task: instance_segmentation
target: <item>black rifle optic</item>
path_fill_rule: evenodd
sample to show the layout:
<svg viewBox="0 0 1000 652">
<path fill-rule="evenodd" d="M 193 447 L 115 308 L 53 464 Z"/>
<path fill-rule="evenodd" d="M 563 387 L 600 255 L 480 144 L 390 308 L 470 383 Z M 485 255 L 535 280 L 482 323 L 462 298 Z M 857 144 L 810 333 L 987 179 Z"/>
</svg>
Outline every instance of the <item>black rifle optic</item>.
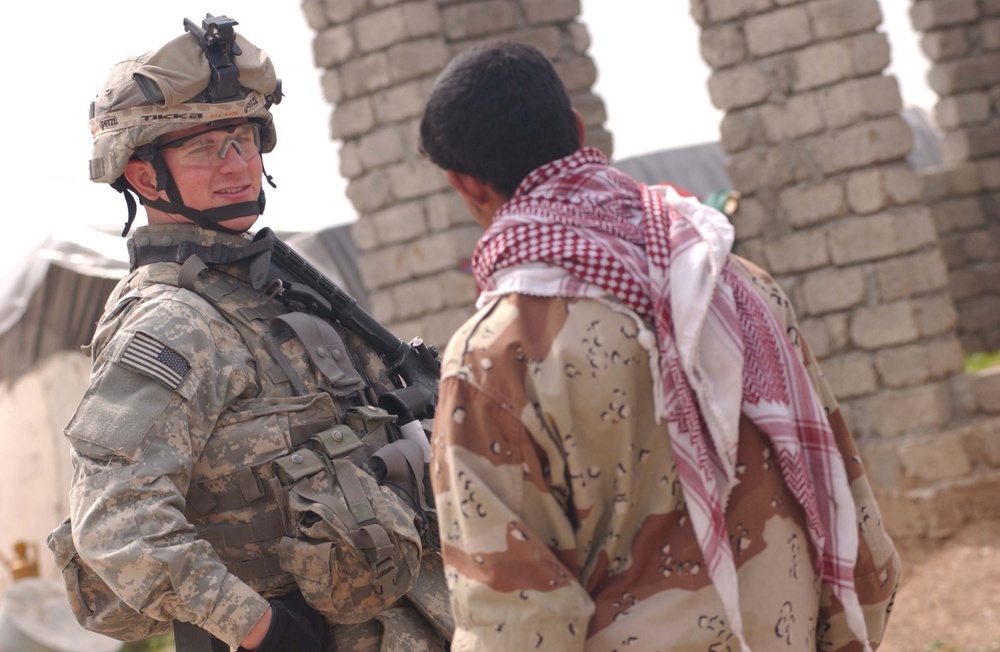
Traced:
<svg viewBox="0 0 1000 652">
<path fill-rule="evenodd" d="M 440 364 L 437 351 L 418 338 L 408 343 L 401 340 L 358 305 L 356 300 L 329 279 L 273 234 L 269 228 L 262 228 L 253 241 L 273 240 L 271 251 L 271 267 L 273 274 L 282 283 L 277 295 L 282 300 L 299 304 L 310 312 L 327 321 L 335 321 L 359 335 L 385 362 L 397 389 L 383 393 L 378 399 L 379 406 L 398 417 L 400 423 L 433 417 L 438 395 Z"/>
</svg>

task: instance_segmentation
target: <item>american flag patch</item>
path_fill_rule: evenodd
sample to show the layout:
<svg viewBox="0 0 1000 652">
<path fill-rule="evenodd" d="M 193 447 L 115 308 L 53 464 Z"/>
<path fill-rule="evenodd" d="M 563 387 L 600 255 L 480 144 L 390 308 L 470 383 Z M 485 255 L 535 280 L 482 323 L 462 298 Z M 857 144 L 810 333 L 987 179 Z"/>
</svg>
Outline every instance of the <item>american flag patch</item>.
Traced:
<svg viewBox="0 0 1000 652">
<path fill-rule="evenodd" d="M 158 380 L 171 389 L 176 390 L 180 385 L 190 368 L 188 361 L 180 354 L 151 336 L 142 332 L 137 332 L 125 349 L 121 357 L 120 362 L 127 367 Z"/>
</svg>

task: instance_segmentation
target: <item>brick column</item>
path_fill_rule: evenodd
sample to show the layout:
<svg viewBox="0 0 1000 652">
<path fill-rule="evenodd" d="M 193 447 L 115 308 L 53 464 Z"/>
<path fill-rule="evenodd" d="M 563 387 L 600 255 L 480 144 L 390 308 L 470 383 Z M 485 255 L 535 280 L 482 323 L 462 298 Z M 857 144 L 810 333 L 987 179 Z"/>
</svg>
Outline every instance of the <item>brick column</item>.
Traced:
<svg viewBox="0 0 1000 652">
<path fill-rule="evenodd" d="M 947 269 L 929 209 L 921 203 L 922 182 L 904 160 L 912 148 L 912 132 L 900 116 L 901 100 L 895 77 L 882 75 L 889 62 L 889 41 L 878 29 L 882 18 L 878 0 L 692 0 L 692 14 L 702 28 L 701 53 L 713 70 L 708 86 L 713 104 L 727 113 L 720 127 L 730 180 L 745 197 L 735 218 L 739 252 L 770 270 L 789 294 L 800 316 L 803 332 L 816 353 L 854 431 L 862 440 L 938 430 L 952 422 L 954 409 L 949 382 L 962 367 L 962 351 L 955 333 L 957 315 L 948 290 Z"/>
<path fill-rule="evenodd" d="M 418 126 L 425 99 L 437 75 L 455 54 L 482 40 L 502 38 L 531 43 L 553 60 L 587 126 L 589 142 L 611 154 L 611 137 L 604 128 L 604 103 L 591 92 L 597 69 L 587 54 L 590 36 L 579 21 L 580 0 L 304 0 L 302 7 L 310 25 L 315 29 L 314 55 L 317 66 L 325 70 L 322 81 L 325 97 L 335 106 L 331 121 L 331 137 L 341 141 L 340 171 L 348 180 L 347 194 L 359 215 L 351 233 L 360 252 L 359 265 L 374 316 L 402 338 L 419 336 L 440 347 L 472 312 L 476 293 L 473 278 L 463 268 L 481 232 L 439 170 L 417 155 Z"/>
<path fill-rule="evenodd" d="M 914 28 L 924 33 L 920 45 L 933 64 L 927 80 L 939 97 L 936 112 L 937 123 L 943 132 L 942 148 L 945 161 L 943 169 L 928 173 L 926 199 L 931 206 L 951 278 L 951 288 L 958 314 L 958 331 L 965 349 L 970 352 L 1000 350 L 1000 173 L 1000 3 L 996 0 L 918 0 L 912 4 L 910 15 Z"/>
</svg>

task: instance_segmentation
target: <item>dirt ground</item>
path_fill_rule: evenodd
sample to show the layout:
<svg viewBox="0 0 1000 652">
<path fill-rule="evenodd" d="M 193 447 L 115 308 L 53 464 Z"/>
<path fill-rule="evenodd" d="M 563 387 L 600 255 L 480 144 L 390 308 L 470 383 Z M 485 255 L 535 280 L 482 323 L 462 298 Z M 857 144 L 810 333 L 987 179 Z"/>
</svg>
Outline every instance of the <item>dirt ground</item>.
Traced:
<svg viewBox="0 0 1000 652">
<path fill-rule="evenodd" d="M 969 524 L 955 536 L 938 544 L 897 544 L 903 563 L 903 576 L 887 631 L 879 652 L 1000 652 L 1000 520 Z"/>
</svg>

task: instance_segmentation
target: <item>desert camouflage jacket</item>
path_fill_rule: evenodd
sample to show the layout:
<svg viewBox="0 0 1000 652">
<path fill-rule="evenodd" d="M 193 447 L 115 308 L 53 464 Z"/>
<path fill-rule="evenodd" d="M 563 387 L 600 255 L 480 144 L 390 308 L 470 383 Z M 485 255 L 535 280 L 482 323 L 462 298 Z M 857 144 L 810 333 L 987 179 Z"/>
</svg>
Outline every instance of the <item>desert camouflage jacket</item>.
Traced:
<svg viewBox="0 0 1000 652">
<path fill-rule="evenodd" d="M 665 425 L 654 423 L 650 361 L 638 338 L 653 336 L 641 319 L 620 306 L 593 299 L 547 298 L 508 294 L 485 306 L 454 335 L 445 354 L 432 450 L 432 472 L 443 549 L 457 630 L 452 650 L 535 650 L 600 652 L 646 650 L 739 652 L 739 643 L 727 628 L 723 607 L 711 583 L 684 504 Z M 739 481 L 727 505 L 726 519 L 737 566 L 744 634 L 751 650 L 860 650 L 844 621 L 842 608 L 818 578 L 802 510 L 784 482 L 767 439 L 745 416 L 740 423 Z M 835 401 L 797 327 L 787 298 L 767 274 L 734 256 L 731 263 L 764 296 L 790 334 L 827 411 L 847 469 L 862 534 L 855 578 L 871 641 L 880 641 L 899 576 L 899 560 L 885 530 L 853 441 Z"/>
<path fill-rule="evenodd" d="M 317 563 L 281 563 L 278 549 L 294 535 L 294 511 L 272 462 L 290 454 L 297 443 L 340 422 L 346 410 L 348 424 L 360 435 L 378 428 L 386 417 L 363 406 L 373 402 L 356 370 L 362 367 L 369 379 L 385 380 L 382 363 L 354 340 L 334 342 L 322 353 L 335 368 L 328 376 L 316 372 L 302 343 L 286 326 L 288 309 L 267 293 L 252 288 L 246 263 L 205 268 L 197 277 L 197 291 L 179 286 L 180 264 L 153 263 L 134 270 L 112 293 L 92 344 L 93 370 L 89 389 L 65 431 L 71 443 L 75 471 L 70 496 L 73 538 L 78 554 L 129 607 L 156 621 L 180 620 L 197 624 L 235 649 L 266 609 L 268 597 L 284 594 L 305 582 L 334 601 L 342 592 L 360 612 L 376 613 L 396 596 L 387 590 L 382 598 L 368 591 L 368 577 L 351 578 L 351 568 L 332 568 L 339 558 L 329 541 L 310 552 Z M 137 245 L 171 246 L 183 241 L 241 247 L 247 239 L 183 224 L 139 228 L 132 237 Z M 397 531 L 413 541 L 406 554 L 406 577 L 412 579 L 419 561 L 419 540 L 410 513 L 400 513 Z M 381 497 L 373 480 L 363 486 L 378 516 L 395 497 Z M 126 630 L 115 637 L 130 638 Z"/>
</svg>

